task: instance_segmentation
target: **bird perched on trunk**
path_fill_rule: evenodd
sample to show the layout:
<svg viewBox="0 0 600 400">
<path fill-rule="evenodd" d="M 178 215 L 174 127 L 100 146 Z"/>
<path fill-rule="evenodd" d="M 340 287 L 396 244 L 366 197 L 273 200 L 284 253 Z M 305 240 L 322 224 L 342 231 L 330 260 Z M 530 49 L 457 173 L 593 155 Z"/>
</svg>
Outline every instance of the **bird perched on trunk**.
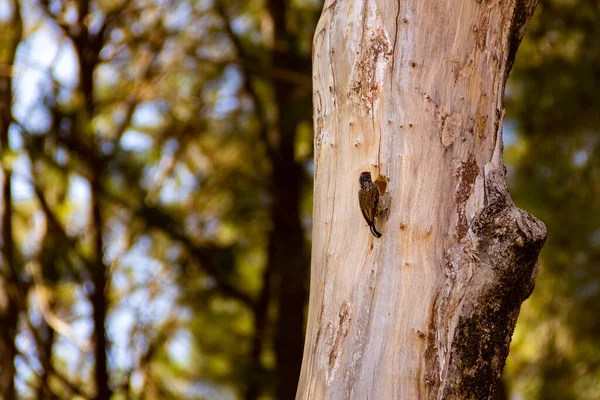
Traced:
<svg viewBox="0 0 600 400">
<path fill-rule="evenodd" d="M 379 189 L 372 180 L 370 172 L 362 172 L 359 179 L 360 189 L 358 193 L 360 208 L 363 216 L 368 224 L 373 235 L 378 238 L 382 236 L 376 229 L 375 224 L 375 218 L 379 213 L 380 205 L 380 194 Z"/>
</svg>

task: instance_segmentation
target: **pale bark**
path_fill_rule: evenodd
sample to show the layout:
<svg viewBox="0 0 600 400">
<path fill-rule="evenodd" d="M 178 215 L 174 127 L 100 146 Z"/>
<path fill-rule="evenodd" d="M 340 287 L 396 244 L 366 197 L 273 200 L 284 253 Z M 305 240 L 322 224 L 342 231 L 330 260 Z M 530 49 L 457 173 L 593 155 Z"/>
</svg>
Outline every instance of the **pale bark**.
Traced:
<svg viewBox="0 0 600 400">
<path fill-rule="evenodd" d="M 515 207 L 506 188 L 502 151 L 503 96 L 506 78 L 525 27 L 539 0 L 496 1 L 450 0 L 360 1 L 327 1 L 315 35 L 313 52 L 314 62 L 315 183 L 310 304 L 305 349 L 297 399 L 490 399 L 502 371 L 521 303 L 532 292 L 538 255 L 547 233 L 544 225 L 528 213 Z M 359 210 L 357 194 L 362 170 L 388 182 L 384 197 L 389 209 L 376 223 L 382 239 L 373 238 Z"/>
</svg>

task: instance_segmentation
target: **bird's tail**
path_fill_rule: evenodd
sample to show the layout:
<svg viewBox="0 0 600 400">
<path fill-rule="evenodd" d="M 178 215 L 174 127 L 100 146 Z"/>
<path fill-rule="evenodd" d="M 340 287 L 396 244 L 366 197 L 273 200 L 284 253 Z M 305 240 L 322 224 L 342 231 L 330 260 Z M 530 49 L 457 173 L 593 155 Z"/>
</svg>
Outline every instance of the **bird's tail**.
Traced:
<svg viewBox="0 0 600 400">
<path fill-rule="evenodd" d="M 370 224 L 370 229 L 372 233 L 375 237 L 380 238 L 382 236 L 381 233 L 378 232 L 375 227 L 375 226 L 374 222 L 373 224 Z"/>
</svg>

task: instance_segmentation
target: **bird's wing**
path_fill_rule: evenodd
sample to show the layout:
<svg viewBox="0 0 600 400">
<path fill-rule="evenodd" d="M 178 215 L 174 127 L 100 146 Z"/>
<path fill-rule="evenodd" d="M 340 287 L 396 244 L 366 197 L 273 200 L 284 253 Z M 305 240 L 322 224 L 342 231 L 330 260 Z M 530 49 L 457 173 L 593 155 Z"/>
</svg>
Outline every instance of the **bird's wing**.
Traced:
<svg viewBox="0 0 600 400">
<path fill-rule="evenodd" d="M 359 202 L 362 215 L 369 224 L 373 222 L 373 217 L 371 208 L 369 204 L 363 204 L 366 203 L 359 198 Z"/>
</svg>

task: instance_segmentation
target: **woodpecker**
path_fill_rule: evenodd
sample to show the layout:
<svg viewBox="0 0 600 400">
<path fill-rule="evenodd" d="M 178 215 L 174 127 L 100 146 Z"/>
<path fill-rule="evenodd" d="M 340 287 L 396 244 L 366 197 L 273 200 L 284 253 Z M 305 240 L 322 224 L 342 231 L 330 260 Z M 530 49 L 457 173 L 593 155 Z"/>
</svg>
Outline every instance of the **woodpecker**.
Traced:
<svg viewBox="0 0 600 400">
<path fill-rule="evenodd" d="M 359 179 L 360 187 L 358 194 L 360 208 L 363 216 L 368 224 L 372 234 L 378 238 L 382 236 L 376 229 L 375 224 L 375 218 L 379 212 L 380 194 L 379 189 L 372 180 L 370 172 L 362 172 Z"/>
</svg>

